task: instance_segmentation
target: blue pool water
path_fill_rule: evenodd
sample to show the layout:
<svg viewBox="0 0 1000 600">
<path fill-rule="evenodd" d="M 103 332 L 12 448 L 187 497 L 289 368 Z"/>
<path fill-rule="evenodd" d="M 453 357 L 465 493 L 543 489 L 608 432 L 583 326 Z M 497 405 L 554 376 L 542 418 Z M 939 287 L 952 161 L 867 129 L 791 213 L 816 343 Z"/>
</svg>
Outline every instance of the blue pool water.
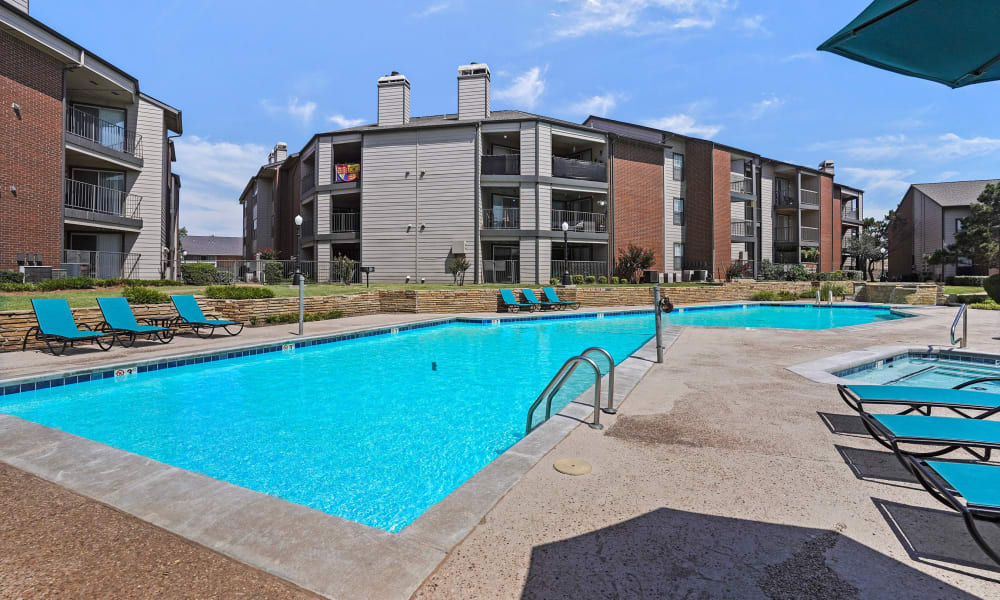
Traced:
<svg viewBox="0 0 1000 600">
<path fill-rule="evenodd" d="M 873 365 L 856 372 L 838 375 L 844 378 L 866 383 L 917 386 L 943 388 L 952 388 L 964 382 L 983 377 L 1000 377 L 1000 360 L 993 365 L 977 364 L 956 360 L 904 356 L 885 361 L 879 361 Z M 965 388 L 981 391 L 1000 393 L 1000 384 L 993 382 L 986 382 Z"/>
<path fill-rule="evenodd" d="M 666 317 L 670 324 L 680 325 L 746 327 L 788 329 L 824 329 L 899 319 L 906 316 L 885 307 L 871 306 L 817 306 L 810 304 L 742 304 L 736 305 L 679 308 Z"/>
<path fill-rule="evenodd" d="M 645 314 L 533 321 L 513 324 L 456 323 L 278 352 L 146 372 L 122 381 L 108 379 L 0 396 L 0 411 L 387 531 L 400 530 L 523 437 L 527 409 L 565 360 L 591 346 L 603 346 L 620 362 L 653 336 L 653 315 Z M 594 382 L 581 368 L 556 399 L 555 407 L 561 408 Z"/>
</svg>

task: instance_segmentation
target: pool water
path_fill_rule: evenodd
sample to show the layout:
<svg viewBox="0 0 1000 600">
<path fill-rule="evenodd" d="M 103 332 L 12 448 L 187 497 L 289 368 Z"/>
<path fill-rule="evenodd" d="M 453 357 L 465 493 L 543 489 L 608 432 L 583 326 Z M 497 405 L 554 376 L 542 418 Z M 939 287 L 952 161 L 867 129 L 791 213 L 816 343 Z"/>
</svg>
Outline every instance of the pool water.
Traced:
<svg viewBox="0 0 1000 600">
<path fill-rule="evenodd" d="M 738 305 L 712 306 L 678 308 L 667 316 L 669 324 L 680 325 L 741 327 L 818 330 L 907 318 L 905 315 L 880 306 L 817 306 L 810 304 L 742 304 Z"/>
<path fill-rule="evenodd" d="M 991 366 L 954 360 L 931 358 L 920 358 L 906 356 L 887 361 L 881 361 L 874 366 L 857 372 L 839 376 L 864 383 L 917 386 L 941 388 L 952 388 L 964 382 L 983 377 L 1000 376 L 1000 366 Z M 985 382 L 964 389 L 1000 393 L 1000 382 Z"/>
<path fill-rule="evenodd" d="M 524 436 L 527 409 L 565 360 L 591 346 L 605 347 L 619 363 L 654 335 L 653 314 L 645 314 L 530 321 L 504 324 L 455 323 L 296 349 L 147 372 L 121 381 L 108 379 L 0 396 L 0 411 L 387 531 L 399 531 Z M 554 401 L 554 413 L 593 384 L 593 373 L 580 368 Z M 594 358 L 607 371 L 606 358 Z"/>
</svg>

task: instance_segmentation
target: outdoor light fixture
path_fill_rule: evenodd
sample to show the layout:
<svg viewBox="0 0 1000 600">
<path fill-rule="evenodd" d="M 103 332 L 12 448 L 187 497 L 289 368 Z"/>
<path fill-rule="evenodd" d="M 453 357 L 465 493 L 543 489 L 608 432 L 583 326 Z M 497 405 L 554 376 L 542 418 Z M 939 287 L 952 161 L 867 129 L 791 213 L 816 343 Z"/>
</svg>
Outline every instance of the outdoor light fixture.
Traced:
<svg viewBox="0 0 1000 600">
<path fill-rule="evenodd" d="M 11 107 L 14 112 L 16 116 L 20 121 L 21 117 L 21 106 L 17 103 L 12 103 Z"/>
<path fill-rule="evenodd" d="M 568 286 L 571 282 L 569 270 L 568 238 L 569 223 L 564 221 L 561 225 L 561 228 L 564 234 L 564 271 L 562 279 L 562 286 Z"/>
</svg>

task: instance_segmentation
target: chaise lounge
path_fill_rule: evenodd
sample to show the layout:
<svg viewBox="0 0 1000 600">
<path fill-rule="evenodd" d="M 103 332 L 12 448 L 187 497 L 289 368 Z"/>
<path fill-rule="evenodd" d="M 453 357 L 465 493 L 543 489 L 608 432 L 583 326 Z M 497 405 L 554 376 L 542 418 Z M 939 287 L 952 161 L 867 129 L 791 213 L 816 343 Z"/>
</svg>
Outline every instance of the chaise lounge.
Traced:
<svg viewBox="0 0 1000 600">
<path fill-rule="evenodd" d="M 526 288 L 522 288 L 521 291 L 524 296 L 526 301 L 530 304 L 538 306 L 541 309 L 559 309 L 564 307 L 559 303 L 539 300 L 534 294 L 532 289 Z"/>
<path fill-rule="evenodd" d="M 559 298 L 554 288 L 550 287 L 545 287 L 543 290 L 547 300 L 551 303 L 558 305 L 563 309 L 568 308 L 575 310 L 580 307 L 580 303 L 573 301 L 564 301 Z"/>
<path fill-rule="evenodd" d="M 894 415 L 862 413 L 861 418 L 864 425 L 875 441 L 896 453 L 903 453 L 921 458 L 940 456 L 959 449 L 969 453 L 978 460 L 989 461 L 992 449 L 1000 449 L 1000 421 L 995 421 L 979 419 L 916 415 Z M 927 451 L 917 451 L 909 447 L 934 447 Z M 975 449 L 982 449 L 982 454 L 978 453 Z"/>
<path fill-rule="evenodd" d="M 22 352 L 26 349 L 27 340 L 34 333 L 35 339 L 44 342 L 53 355 L 58 356 L 65 352 L 67 345 L 71 347 L 77 342 L 85 341 L 94 342 L 101 350 L 106 351 L 110 349 L 117 338 L 117 334 L 113 332 L 96 332 L 87 324 L 77 325 L 66 299 L 32 299 L 31 301 L 38 325 L 30 328 L 26 333 L 22 343 Z M 62 344 L 57 352 L 53 342 Z"/>
<path fill-rule="evenodd" d="M 171 323 L 174 328 L 185 327 L 192 329 L 198 337 L 207 338 L 214 334 L 215 328 L 222 328 L 232 337 L 242 332 L 244 324 L 236 321 L 207 319 L 193 295 L 172 295 L 170 297 L 179 316 Z M 235 331 L 230 331 L 230 327 L 238 327 Z M 206 335 L 201 332 L 205 329 L 209 330 Z"/>
<path fill-rule="evenodd" d="M 930 415 L 933 408 L 945 408 L 963 417 L 981 419 L 992 416 L 1000 411 L 1000 394 L 963 389 L 949 389 L 892 385 L 847 385 L 837 384 L 838 392 L 846 404 L 858 413 L 865 413 L 865 405 L 874 405 L 907 407 L 899 414 L 903 415 L 915 412 L 924 415 Z M 965 411 L 976 411 L 980 414 L 970 415 Z M 981 382 L 982 378 L 972 381 Z"/>
<path fill-rule="evenodd" d="M 150 340 L 155 339 L 164 344 L 169 343 L 173 338 L 175 333 L 173 329 L 147 324 L 150 322 L 144 319 L 145 325 L 139 324 L 126 298 L 121 297 L 96 298 L 105 321 L 97 328 L 102 331 L 117 333 L 119 342 L 123 347 L 131 347 L 134 343 L 137 336 L 146 335 Z"/>
<path fill-rule="evenodd" d="M 509 312 L 518 312 L 523 308 L 532 312 L 539 310 L 541 304 L 522 303 L 517 301 L 511 289 L 507 288 L 500 288 L 502 308 L 504 308 Z"/>
</svg>

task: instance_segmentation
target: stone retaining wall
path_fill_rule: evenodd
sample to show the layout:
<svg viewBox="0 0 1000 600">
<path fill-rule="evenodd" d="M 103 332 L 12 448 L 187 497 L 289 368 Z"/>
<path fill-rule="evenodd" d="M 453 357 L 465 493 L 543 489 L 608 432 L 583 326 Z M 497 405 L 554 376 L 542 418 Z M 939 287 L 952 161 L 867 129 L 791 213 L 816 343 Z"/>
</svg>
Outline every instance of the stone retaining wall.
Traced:
<svg viewBox="0 0 1000 600">
<path fill-rule="evenodd" d="M 863 302 L 926 305 L 933 305 L 939 303 L 939 297 L 943 297 L 942 288 L 934 283 L 899 283 L 877 282 L 854 282 L 856 299 Z"/>
</svg>

